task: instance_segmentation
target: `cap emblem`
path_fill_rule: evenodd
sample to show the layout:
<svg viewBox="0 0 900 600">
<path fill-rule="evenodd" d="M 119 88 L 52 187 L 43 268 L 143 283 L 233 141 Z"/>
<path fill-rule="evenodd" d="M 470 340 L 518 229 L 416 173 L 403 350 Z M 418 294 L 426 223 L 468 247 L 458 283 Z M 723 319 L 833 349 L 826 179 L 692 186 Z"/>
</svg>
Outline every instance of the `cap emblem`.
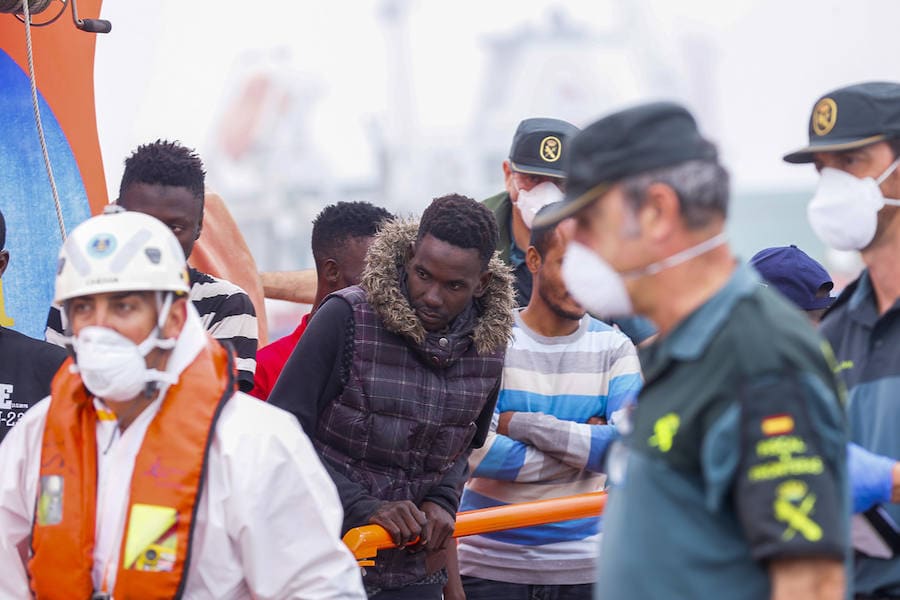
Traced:
<svg viewBox="0 0 900 600">
<path fill-rule="evenodd" d="M 561 152 L 561 142 L 556 136 L 548 136 L 541 141 L 539 151 L 541 158 L 547 162 L 555 162 L 560 158 Z"/>
<path fill-rule="evenodd" d="M 819 136 L 823 136 L 832 131 L 837 119 L 837 106 L 834 100 L 826 97 L 821 99 L 816 105 L 813 110 L 812 121 L 812 128 L 814 133 Z"/>
<path fill-rule="evenodd" d="M 97 258 L 101 258 L 110 254 L 116 249 L 116 238 L 110 234 L 102 233 L 93 237 L 88 243 L 88 253 Z"/>
</svg>

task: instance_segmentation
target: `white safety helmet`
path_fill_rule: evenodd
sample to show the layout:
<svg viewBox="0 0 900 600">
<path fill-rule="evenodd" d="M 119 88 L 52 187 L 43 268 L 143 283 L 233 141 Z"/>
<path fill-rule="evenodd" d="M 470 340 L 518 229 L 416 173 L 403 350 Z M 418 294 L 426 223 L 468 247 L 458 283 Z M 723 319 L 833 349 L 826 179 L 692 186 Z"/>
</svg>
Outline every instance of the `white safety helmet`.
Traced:
<svg viewBox="0 0 900 600">
<path fill-rule="evenodd" d="M 131 291 L 152 291 L 189 293 L 189 282 L 183 250 L 171 230 L 156 218 L 137 212 L 130 212 L 111 204 L 103 213 L 82 223 L 71 232 L 59 253 L 56 281 L 55 300 L 59 304 L 76 297 L 101 293 Z"/>
</svg>

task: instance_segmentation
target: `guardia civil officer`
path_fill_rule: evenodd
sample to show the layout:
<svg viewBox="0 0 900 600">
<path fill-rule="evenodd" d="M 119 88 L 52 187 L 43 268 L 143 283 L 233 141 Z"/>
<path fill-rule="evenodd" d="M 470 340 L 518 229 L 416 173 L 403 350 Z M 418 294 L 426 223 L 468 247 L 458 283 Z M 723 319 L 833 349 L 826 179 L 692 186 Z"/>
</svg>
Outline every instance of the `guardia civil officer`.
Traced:
<svg viewBox="0 0 900 600">
<path fill-rule="evenodd" d="M 512 268 L 515 278 L 516 303 L 522 308 L 529 303 L 533 287 L 533 276 L 526 263 L 526 255 L 535 215 L 542 207 L 560 200 L 566 185 L 565 163 L 568 155 L 569 140 L 580 131 L 575 125 L 560 119 L 539 117 L 523 119 L 517 127 L 512 140 L 508 157 L 502 164 L 505 190 L 484 200 L 483 204 L 493 212 L 499 229 L 497 248 L 501 259 Z M 653 325 L 644 319 L 629 316 L 617 320 L 613 323 L 637 345 L 646 342 L 656 333 Z"/>
<path fill-rule="evenodd" d="M 483 204 L 493 212 L 499 228 L 498 251 L 502 260 L 511 266 L 515 275 L 516 299 L 519 306 L 528 305 L 533 285 L 532 276 L 525 262 L 534 216 L 543 206 L 562 199 L 562 191 L 565 187 L 564 158 L 567 147 L 567 140 L 579 131 L 577 127 L 563 120 L 552 118 L 529 118 L 521 121 L 514 134 L 508 157 L 502 164 L 504 191 L 484 200 Z"/>
<path fill-rule="evenodd" d="M 900 437 L 897 429 L 900 419 L 900 265 L 900 171 L 900 84 L 891 82 L 868 82 L 840 88 L 823 95 L 815 102 L 809 120 L 809 145 L 783 157 L 789 163 L 813 163 L 820 175 L 818 187 L 808 207 L 808 219 L 815 233 L 832 249 L 860 251 L 866 269 L 842 293 L 822 320 L 821 330 L 835 352 L 837 373 L 849 392 L 848 410 L 851 441 L 858 445 L 851 454 L 851 477 L 857 511 L 875 504 L 900 501 L 900 475 L 896 461 L 900 456 Z M 854 569 L 854 590 L 858 598 L 900 598 L 900 559 L 857 554 Z M 900 521 L 900 505 L 886 503 L 884 508 L 896 521 Z"/>
<path fill-rule="evenodd" d="M 562 267 L 568 289 L 584 307 L 599 314 L 642 313 L 659 326 L 660 338 L 640 354 L 645 380 L 624 447 L 612 450 L 608 470 L 614 485 L 606 513 L 595 594 L 599 598 L 630 599 L 685 598 L 784 599 L 843 598 L 848 540 L 844 417 L 836 383 L 813 327 L 785 299 L 763 286 L 750 266 L 737 265 L 724 236 L 728 199 L 728 177 L 713 145 L 701 136 L 692 115 L 680 105 L 666 102 L 640 105 L 611 115 L 587 127 L 571 141 L 565 202 L 547 215 L 550 222 L 574 215 L 577 227 Z"/>
</svg>

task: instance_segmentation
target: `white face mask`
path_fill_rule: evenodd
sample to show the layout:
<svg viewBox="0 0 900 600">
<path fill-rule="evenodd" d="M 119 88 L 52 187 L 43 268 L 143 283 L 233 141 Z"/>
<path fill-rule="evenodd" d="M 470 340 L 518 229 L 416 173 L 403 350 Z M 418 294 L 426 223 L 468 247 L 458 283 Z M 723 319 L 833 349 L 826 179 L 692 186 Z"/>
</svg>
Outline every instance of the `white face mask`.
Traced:
<svg viewBox="0 0 900 600">
<path fill-rule="evenodd" d="M 574 299 L 591 314 L 607 318 L 633 314 L 633 307 L 622 277 L 607 263 L 588 247 L 576 241 L 571 241 L 567 246 L 562 265 L 562 275 L 567 289 Z"/>
<path fill-rule="evenodd" d="M 91 393 L 102 399 L 120 402 L 135 399 L 142 391 L 156 389 L 147 385 L 151 383 L 174 384 L 178 378 L 165 372 L 147 368 L 145 358 L 154 348 L 170 349 L 175 346 L 176 339 L 158 339 L 159 325 L 141 344 L 136 344 L 116 331 L 102 326 L 86 326 L 71 340 L 75 356 L 75 366 L 72 371 L 80 373 L 83 383 Z M 172 299 L 168 299 L 160 316 L 161 322 L 168 311 Z"/>
<path fill-rule="evenodd" d="M 807 208 L 808 221 L 816 234 L 826 245 L 838 250 L 859 250 L 869 245 L 875 236 L 877 225 L 877 214 L 885 205 L 900 206 L 900 201 L 884 197 L 879 186 L 897 167 L 900 163 L 900 158 L 892 163 L 884 173 L 876 179 L 870 177 L 859 178 L 840 170 L 828 167 L 822 168 L 816 193 Z"/>
<path fill-rule="evenodd" d="M 669 257 L 642 268 L 620 274 L 588 247 L 576 241 L 569 242 L 563 262 L 562 273 L 565 284 L 571 295 L 591 314 L 603 318 L 611 318 L 629 316 L 635 312 L 624 281 L 655 274 L 661 271 L 688 261 L 723 244 L 728 240 L 724 232 L 693 246 L 685 249 Z"/>
<path fill-rule="evenodd" d="M 559 201 L 563 199 L 563 194 L 553 182 L 545 181 L 528 190 L 519 190 L 516 203 L 526 227 L 531 230 L 534 218 L 541 208 L 551 203 Z"/>
</svg>

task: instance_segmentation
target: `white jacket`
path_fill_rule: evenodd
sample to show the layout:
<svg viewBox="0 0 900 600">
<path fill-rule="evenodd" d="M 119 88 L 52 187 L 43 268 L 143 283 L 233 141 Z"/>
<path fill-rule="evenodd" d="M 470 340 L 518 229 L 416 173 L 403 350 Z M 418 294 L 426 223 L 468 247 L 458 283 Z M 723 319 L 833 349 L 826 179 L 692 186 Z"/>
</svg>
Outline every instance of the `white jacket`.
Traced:
<svg viewBox="0 0 900 600">
<path fill-rule="evenodd" d="M 353 557 L 340 539 L 342 508 L 336 489 L 298 423 L 289 413 L 238 392 L 227 403 L 218 420 L 209 453 L 207 470 L 194 526 L 192 557 L 184 594 L 185 599 L 286 599 L 365 598 L 360 571 Z M 42 439 L 49 402 L 48 397 L 30 409 L 0 444 L 0 600 L 30 598 L 26 568 L 40 465 Z M 151 405 L 120 435 L 110 436 L 114 422 L 98 422 L 98 450 L 115 457 L 98 459 L 98 479 L 110 482 L 109 493 L 98 489 L 98 539 L 95 543 L 94 586 L 105 561 L 115 565 L 122 536 L 121 516 L 128 501 L 127 489 L 134 461 L 121 458 L 134 455 L 158 405 Z"/>
</svg>

